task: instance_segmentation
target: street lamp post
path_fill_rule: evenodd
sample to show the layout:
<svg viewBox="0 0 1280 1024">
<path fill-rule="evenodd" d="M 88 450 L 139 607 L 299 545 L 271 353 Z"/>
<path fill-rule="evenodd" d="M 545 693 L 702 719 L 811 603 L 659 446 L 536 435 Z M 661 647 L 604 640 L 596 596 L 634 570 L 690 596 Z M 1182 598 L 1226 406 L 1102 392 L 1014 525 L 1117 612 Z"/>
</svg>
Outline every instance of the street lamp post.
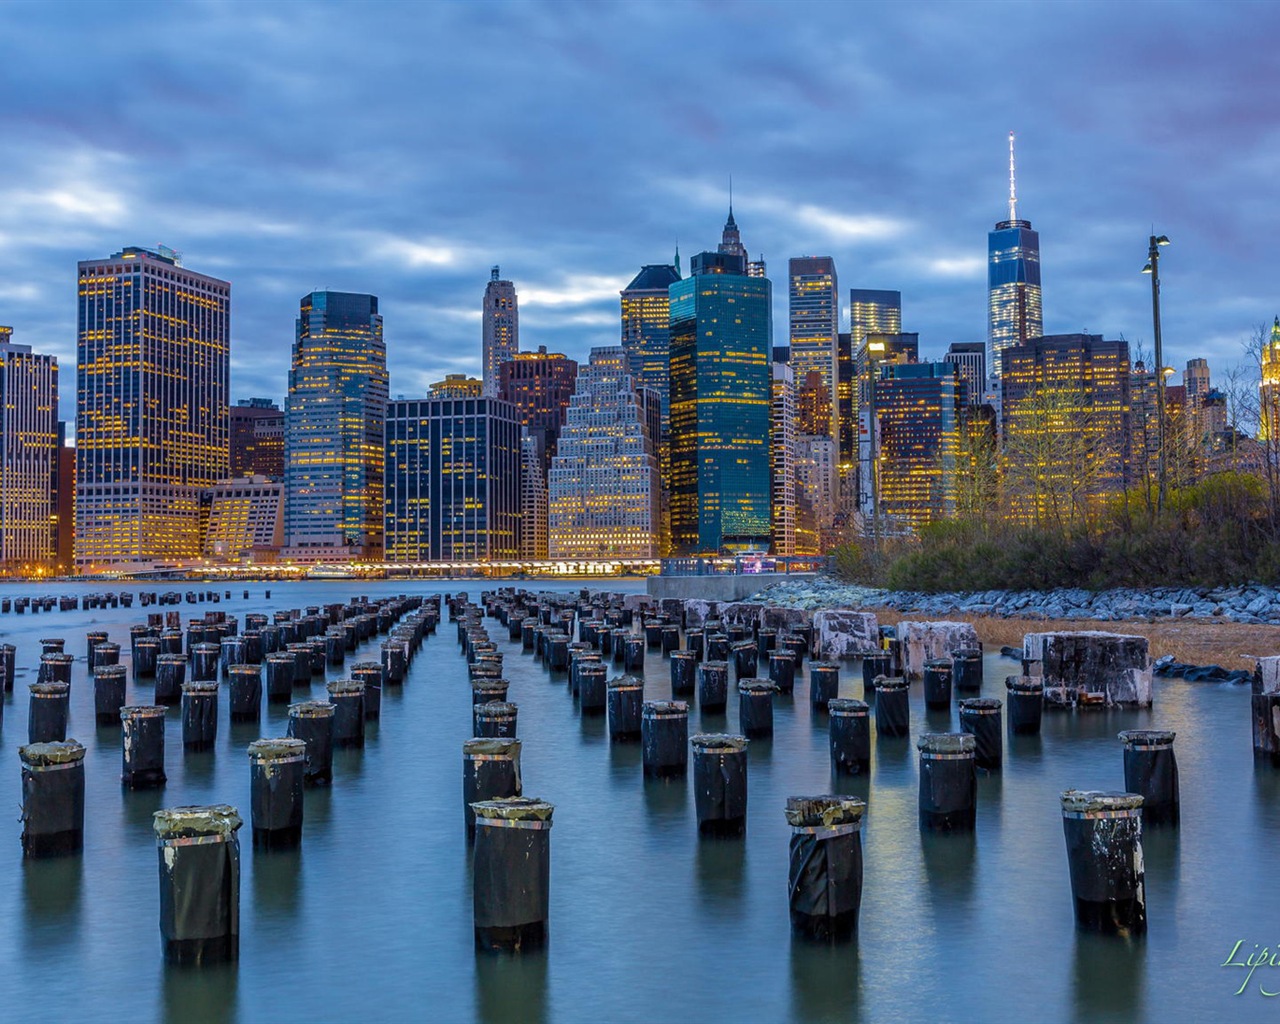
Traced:
<svg viewBox="0 0 1280 1024">
<path fill-rule="evenodd" d="M 1149 241 L 1148 263 L 1142 271 L 1151 275 L 1154 342 L 1154 360 L 1156 364 L 1156 377 L 1158 432 L 1158 488 L 1157 511 L 1162 511 L 1165 504 L 1167 491 L 1166 450 L 1165 378 L 1162 346 L 1159 287 L 1159 248 L 1170 244 L 1167 236 L 1151 234 Z"/>
</svg>

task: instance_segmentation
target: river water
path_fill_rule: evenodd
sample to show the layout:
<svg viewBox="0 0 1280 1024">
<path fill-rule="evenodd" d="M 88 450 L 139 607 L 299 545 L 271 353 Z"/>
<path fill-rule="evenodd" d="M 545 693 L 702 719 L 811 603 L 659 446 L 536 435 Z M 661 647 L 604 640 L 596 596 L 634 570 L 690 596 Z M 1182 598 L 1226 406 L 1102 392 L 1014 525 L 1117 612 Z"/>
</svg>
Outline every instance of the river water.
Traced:
<svg viewBox="0 0 1280 1024">
<path fill-rule="evenodd" d="M 980 778 L 976 835 L 965 837 L 922 836 L 916 821 L 916 733 L 959 728 L 955 713 L 926 717 L 919 683 L 911 686 L 912 740 L 874 740 L 870 778 L 832 780 L 825 722 L 809 712 L 806 681 L 775 704 L 775 737 L 750 746 L 748 829 L 744 840 L 698 840 L 690 781 L 645 781 L 639 745 L 610 745 L 604 719 L 580 719 L 563 678 L 553 678 L 490 622 L 519 711 L 525 793 L 554 802 L 549 947 L 520 957 L 476 955 L 472 940 L 471 885 L 461 803 L 461 744 L 471 733 L 468 676 L 448 621 L 423 647 L 403 688 L 388 690 L 363 752 L 336 751 L 333 788 L 307 791 L 302 850 L 255 854 L 250 842 L 248 741 L 285 732 L 287 712 L 269 705 L 259 726 L 229 724 L 224 693 L 216 750 L 184 756 L 176 708 L 168 721 L 166 789 L 133 793 L 120 789 L 120 730 L 94 725 L 91 684 L 83 661 L 86 630 L 103 629 L 128 652 L 128 630 L 148 609 L 0 616 L 0 637 L 19 646 L 16 694 L 5 699 L 0 744 L 11 813 L 0 828 L 0 1020 L 219 1021 L 513 1021 L 1191 1020 L 1258 1019 L 1278 1009 L 1260 990 L 1280 991 L 1280 968 L 1260 967 L 1239 995 L 1248 969 L 1223 965 L 1240 939 L 1236 960 L 1280 940 L 1280 891 L 1273 879 L 1280 843 L 1280 771 L 1254 766 L 1247 688 L 1158 680 L 1153 710 L 1046 716 L 1042 736 L 1007 743 L 1004 774 Z M 1146 835 L 1149 936 L 1134 944 L 1080 936 L 1074 927 L 1058 795 L 1065 787 L 1123 789 L 1121 728 L 1174 728 L 1181 774 L 1182 828 Z M 166 805 L 229 802 L 242 810 L 241 960 L 233 968 L 171 969 L 162 964 L 152 812 Z M 27 698 L 44 636 L 62 636 L 75 656 L 70 733 L 88 747 L 85 850 L 81 856 L 36 862 L 21 857 L 19 746 L 26 742 Z M 788 827 L 781 812 L 787 797 L 833 789 L 866 798 L 864 895 L 857 943 L 828 949 L 791 939 L 787 907 Z M 476 600 L 483 583 L 334 582 L 262 585 L 235 585 L 230 602 L 181 606 L 184 622 L 210 608 L 238 615 L 391 594 L 468 590 Z M 651 651 L 646 666 L 646 698 L 669 697 L 668 663 Z M 691 712 L 690 731 L 737 731 L 736 699 L 725 716 Z M 999 696 L 1015 662 L 988 655 L 983 694 Z M 842 669 L 841 696 L 862 697 L 858 664 Z M 57 585 L 57 593 L 102 591 L 106 586 Z M 129 703 L 151 701 L 130 679 Z M 607 585 L 608 590 L 639 591 L 640 582 Z M 0 597 L 34 592 L 9 585 Z"/>
</svg>

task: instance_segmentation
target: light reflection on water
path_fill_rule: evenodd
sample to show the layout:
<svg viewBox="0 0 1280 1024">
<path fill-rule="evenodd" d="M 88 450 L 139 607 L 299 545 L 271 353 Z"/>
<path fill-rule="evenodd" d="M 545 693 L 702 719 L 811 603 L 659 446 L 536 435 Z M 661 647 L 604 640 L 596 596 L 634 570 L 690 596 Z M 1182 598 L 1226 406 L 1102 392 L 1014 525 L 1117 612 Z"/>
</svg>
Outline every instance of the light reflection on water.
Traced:
<svg viewBox="0 0 1280 1024">
<path fill-rule="evenodd" d="M 13 813 L 0 857 L 1 1019 L 230 1021 L 397 1020 L 559 1021 L 740 1019 L 800 1021 L 1002 1019 L 1062 1021 L 1250 1018 L 1263 1012 L 1256 992 L 1232 996 L 1241 979 L 1219 967 L 1237 939 L 1273 945 L 1280 897 L 1268 884 L 1280 835 L 1280 771 L 1252 763 L 1246 688 L 1159 681 L 1155 710 L 1046 716 L 1040 737 L 1006 737 L 1004 772 L 980 777 L 977 832 L 970 836 L 922 836 L 916 822 L 916 734 L 958 727 L 954 711 L 925 715 L 919 684 L 911 688 L 912 738 L 872 740 L 871 772 L 863 777 L 831 776 L 825 717 L 811 711 L 805 678 L 775 704 L 775 737 L 752 745 L 746 839 L 698 841 L 689 780 L 644 780 L 639 744 L 610 744 L 605 717 L 579 717 L 564 676 L 551 677 L 492 624 L 519 712 L 526 792 L 554 801 L 550 946 L 545 952 L 515 957 L 476 956 L 472 944 L 470 870 L 462 834 L 460 743 L 470 734 L 470 687 L 448 622 L 415 661 L 404 689 L 388 689 L 363 751 L 335 750 L 334 786 L 306 792 L 306 837 L 301 851 L 256 853 L 243 830 L 241 963 L 231 968 L 176 970 L 161 965 L 153 810 L 178 803 L 230 802 L 249 812 L 247 742 L 285 733 L 285 709 L 268 705 L 260 726 L 229 724 L 224 701 L 215 751 L 184 754 L 177 708 L 168 714 L 165 791 L 121 791 L 118 731 L 93 725 L 91 685 L 82 659 L 73 672 L 71 733 L 88 746 L 85 855 L 50 862 L 23 862 Z M 1129 944 L 1075 934 L 1057 793 L 1068 786 L 1115 789 L 1123 783 L 1120 729 L 1154 726 L 1177 730 L 1183 806 L 1182 831 L 1149 832 L 1145 846 L 1150 934 Z M 792 939 L 787 912 L 787 796 L 834 790 L 866 799 L 864 896 L 858 942 L 832 947 Z M 19 645 L 16 693 L 5 700 L 0 745 L 13 809 L 19 800 L 17 749 L 26 737 L 26 690 L 43 636 L 61 636 L 81 660 L 86 630 L 105 627 L 128 661 L 128 626 L 146 613 L 136 609 L 0 617 L 0 638 Z M 411 591 L 482 589 L 474 582 L 446 587 L 354 583 L 273 584 L 270 603 L 254 585 L 250 601 L 182 606 L 183 620 L 213 609 L 239 614 Z M 670 697 L 667 661 L 650 652 L 646 665 L 646 699 Z M 724 715 L 690 714 L 690 733 L 737 729 L 736 693 Z M 988 656 L 983 693 L 1000 697 L 1016 663 Z M 842 670 L 841 696 L 863 697 L 857 664 Z M 324 693 L 318 678 L 296 698 Z M 147 698 L 129 682 L 130 702 Z"/>
</svg>

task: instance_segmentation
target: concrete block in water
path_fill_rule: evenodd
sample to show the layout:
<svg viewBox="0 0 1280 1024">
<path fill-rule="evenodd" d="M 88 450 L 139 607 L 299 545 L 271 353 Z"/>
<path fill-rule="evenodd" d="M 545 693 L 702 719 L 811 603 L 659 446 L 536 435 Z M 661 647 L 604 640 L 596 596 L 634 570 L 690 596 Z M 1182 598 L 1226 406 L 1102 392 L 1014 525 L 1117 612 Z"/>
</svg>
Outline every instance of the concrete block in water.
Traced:
<svg viewBox="0 0 1280 1024">
<path fill-rule="evenodd" d="M 683 602 L 686 629 L 697 629 L 702 627 L 706 621 L 719 618 L 723 602 L 710 600 L 690 599 Z"/>
<path fill-rule="evenodd" d="M 846 659 L 880 651 L 878 624 L 874 614 L 844 609 L 833 609 L 816 612 L 812 619 L 818 655 L 825 659 Z"/>
<path fill-rule="evenodd" d="M 1029 633 L 1024 636 L 1024 661 L 1039 663 L 1043 680 L 1046 705 L 1071 706 L 1115 706 L 1148 707 L 1152 704 L 1152 666 L 1146 637 L 1094 631 Z"/>
<path fill-rule="evenodd" d="M 903 672 L 909 678 L 922 676 L 925 662 L 934 659 L 949 658 L 958 651 L 978 647 L 979 643 L 973 626 L 968 623 L 948 621 L 902 621 L 898 627 L 898 635 L 903 645 Z"/>
<path fill-rule="evenodd" d="M 791 608 L 775 605 L 766 605 L 761 613 L 760 620 L 761 628 L 776 630 L 780 633 L 794 631 L 801 627 L 806 627 L 812 625 L 814 620 L 814 613 L 804 609 Z"/>
</svg>

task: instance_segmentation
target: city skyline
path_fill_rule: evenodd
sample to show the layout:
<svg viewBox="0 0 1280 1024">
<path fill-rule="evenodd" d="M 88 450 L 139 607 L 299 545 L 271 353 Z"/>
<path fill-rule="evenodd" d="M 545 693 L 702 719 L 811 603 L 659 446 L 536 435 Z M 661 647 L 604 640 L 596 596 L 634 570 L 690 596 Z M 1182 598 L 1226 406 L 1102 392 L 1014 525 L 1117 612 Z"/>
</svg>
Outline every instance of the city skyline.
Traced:
<svg viewBox="0 0 1280 1024">
<path fill-rule="evenodd" d="M 769 259 L 775 283 L 789 257 L 833 255 L 843 288 L 898 289 L 928 355 L 985 337 L 985 235 L 1005 211 L 1007 130 L 1018 131 L 1019 210 L 1041 233 L 1048 334 L 1085 330 L 1150 348 L 1150 296 L 1140 257 L 1151 226 L 1174 239 L 1162 267 L 1166 362 L 1178 366 L 1199 355 L 1218 367 L 1236 360 L 1239 340 L 1280 306 L 1261 256 L 1272 232 L 1268 188 L 1277 135 L 1264 101 L 1278 73 L 1264 43 L 1280 16 L 1257 6 L 1169 7 L 1155 29 L 1137 11 L 970 5 L 961 10 L 814 9 L 788 22 L 781 7 L 754 4 L 733 18 L 691 7 L 696 52 L 653 45 L 667 26 L 647 8 L 621 5 L 594 13 L 529 3 L 490 16 L 489 10 L 377 7 L 364 28 L 343 7 L 308 7 L 309 18 L 217 5 L 144 14 L 142 8 L 9 7 L 0 16 L 11 102 L 3 116 L 10 152 L 0 232 L 0 321 L 14 326 L 14 339 L 71 366 L 75 314 L 66 280 L 71 263 L 128 245 L 168 244 L 186 253 L 189 264 L 234 283 L 232 395 L 282 397 L 298 297 L 326 287 L 381 296 L 394 392 L 416 397 L 447 372 L 480 373 L 480 302 L 489 266 L 500 264 L 519 292 L 525 349 L 542 344 L 575 358 L 617 339 L 616 296 L 641 266 L 711 246 L 728 204 L 728 176 L 734 174 L 734 211 L 753 254 Z M 373 93 L 353 75 L 322 73 L 355 30 L 389 67 Z M 997 70 L 979 47 L 948 49 L 952 71 L 932 70 L 931 54 L 957 33 L 1017 46 L 1026 59 Z M 336 108 L 361 114 L 350 146 L 335 152 L 316 122 Z M 218 42 L 219 62 L 193 59 L 181 42 L 198 28 Z M 552 145 L 531 109 L 565 113 L 571 137 Z M 1039 69 L 1057 52 L 1077 53 L 1079 77 L 1058 78 Z M 620 73 L 608 96 L 585 96 L 599 59 Z M 721 75 L 729 86 L 715 105 L 691 87 L 705 75 Z M 837 59 L 813 63 L 805 47 L 818 37 Z M 774 336 L 785 337 L 785 307 L 775 302 Z M 112 73 L 128 41 L 131 75 Z M 421 103 L 419 99 L 467 94 L 463 104 Z M 625 133 L 639 133 L 636 148 L 616 145 Z M 515 60 L 508 36 L 528 42 Z M 72 419 L 65 388 L 60 416 Z"/>
</svg>

